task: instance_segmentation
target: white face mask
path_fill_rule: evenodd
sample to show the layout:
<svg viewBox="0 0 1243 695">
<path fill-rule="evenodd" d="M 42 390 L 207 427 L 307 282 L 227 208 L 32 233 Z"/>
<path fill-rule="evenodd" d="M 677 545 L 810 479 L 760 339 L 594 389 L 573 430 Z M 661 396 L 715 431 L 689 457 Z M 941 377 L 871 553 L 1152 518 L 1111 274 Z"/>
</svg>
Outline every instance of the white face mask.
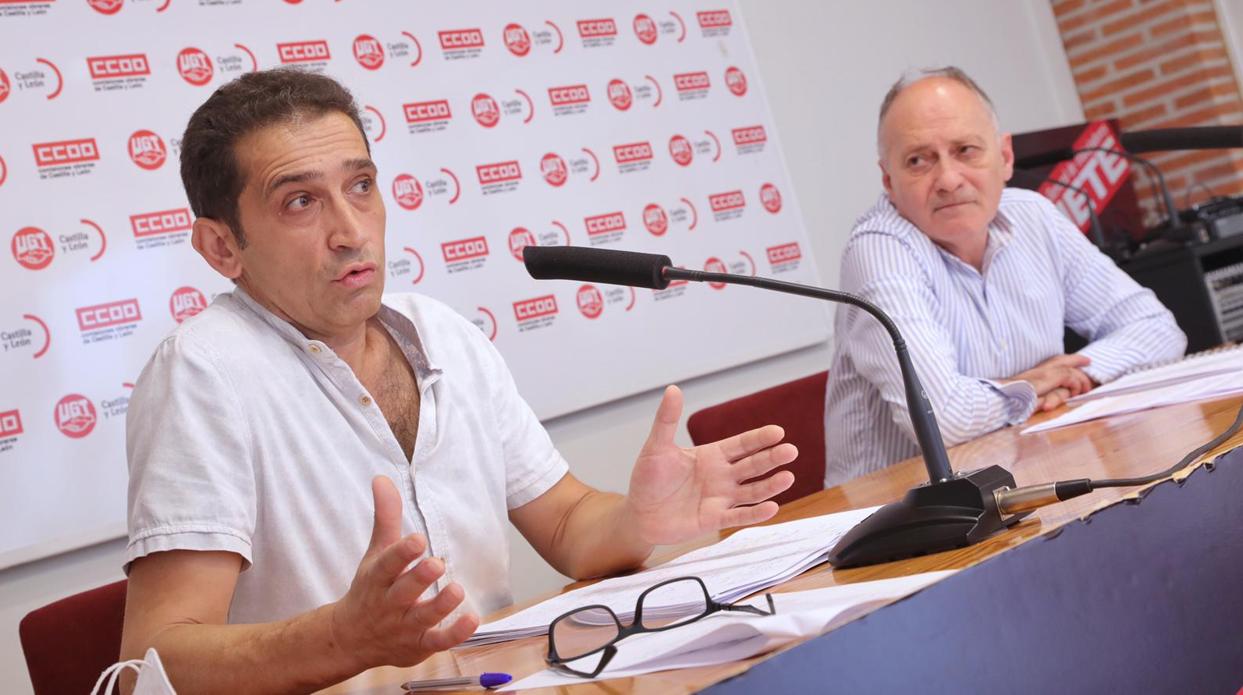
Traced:
<svg viewBox="0 0 1243 695">
<path fill-rule="evenodd" d="M 177 695 L 167 676 L 161 661 L 155 649 L 150 647 L 143 658 L 115 663 L 103 671 L 92 690 L 92 695 L 109 695 L 117 685 L 121 673 L 128 669 L 136 671 L 139 675 L 132 695 Z"/>
</svg>

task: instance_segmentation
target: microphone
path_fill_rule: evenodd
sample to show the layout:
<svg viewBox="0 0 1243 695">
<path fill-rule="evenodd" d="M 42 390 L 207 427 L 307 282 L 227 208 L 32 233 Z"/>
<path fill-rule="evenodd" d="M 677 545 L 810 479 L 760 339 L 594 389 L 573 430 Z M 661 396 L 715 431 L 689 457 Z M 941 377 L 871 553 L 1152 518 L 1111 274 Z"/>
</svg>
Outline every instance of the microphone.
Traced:
<svg viewBox="0 0 1243 695">
<path fill-rule="evenodd" d="M 1120 145 L 1128 151 L 1136 153 L 1176 150 L 1218 149 L 1243 148 L 1243 125 L 1170 128 L 1124 133 L 1119 134 Z"/>
<path fill-rule="evenodd" d="M 663 276 L 663 269 L 673 265 L 668 256 L 653 254 L 584 247 L 564 246 L 546 247 L 528 246 L 523 249 L 523 262 L 531 277 L 538 279 L 563 279 L 656 289 L 665 289 L 669 284 L 669 280 Z"/>
<path fill-rule="evenodd" d="M 855 306 L 879 320 L 891 337 L 902 375 L 909 414 L 930 482 L 910 490 L 902 500 L 883 506 L 848 532 L 831 550 L 827 560 L 835 567 L 863 566 L 971 545 L 1021 520 L 1026 510 L 1004 518 L 998 506 L 998 492 L 1016 488 L 1012 474 L 996 465 L 961 475 L 952 471 L 931 403 L 922 387 L 899 329 L 885 312 L 869 301 L 845 292 L 758 277 L 676 268 L 667 256 L 583 247 L 529 247 L 524 248 L 524 262 L 533 278 L 598 282 L 662 289 L 672 280 L 705 281 L 744 285 Z"/>
</svg>

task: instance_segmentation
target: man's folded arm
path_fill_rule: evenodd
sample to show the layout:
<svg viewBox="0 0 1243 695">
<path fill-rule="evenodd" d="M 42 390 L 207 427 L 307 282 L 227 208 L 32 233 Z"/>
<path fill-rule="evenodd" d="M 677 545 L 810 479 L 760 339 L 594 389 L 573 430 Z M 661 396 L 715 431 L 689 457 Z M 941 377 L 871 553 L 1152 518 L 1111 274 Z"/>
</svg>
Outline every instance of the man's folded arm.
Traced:
<svg viewBox="0 0 1243 695">
<path fill-rule="evenodd" d="M 1066 324 L 1091 342 L 1079 353 L 1091 358 L 1091 363 L 1082 369 L 1098 383 L 1106 383 L 1130 370 L 1178 358 L 1185 352 L 1187 340 L 1170 311 L 1159 302 L 1151 290 L 1142 287 L 1090 243 L 1070 221 L 1059 215 L 1052 235 L 1060 251 L 1066 307 Z"/>
</svg>

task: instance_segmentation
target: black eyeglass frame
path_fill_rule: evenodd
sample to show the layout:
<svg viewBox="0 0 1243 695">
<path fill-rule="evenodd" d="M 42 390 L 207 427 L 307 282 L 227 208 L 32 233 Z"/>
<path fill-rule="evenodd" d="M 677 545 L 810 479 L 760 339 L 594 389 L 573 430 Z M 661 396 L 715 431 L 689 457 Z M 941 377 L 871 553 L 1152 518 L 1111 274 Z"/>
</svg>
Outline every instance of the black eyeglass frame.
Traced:
<svg viewBox="0 0 1243 695">
<path fill-rule="evenodd" d="M 747 605 L 727 604 L 714 601 L 701 577 L 687 576 L 666 580 L 650 587 L 638 597 L 634 614 L 629 625 L 624 625 L 612 609 L 602 604 L 594 604 L 574 609 L 563 614 L 550 623 L 548 634 L 548 651 L 545 660 L 552 668 L 585 678 L 593 678 L 600 674 L 617 653 L 616 643 L 631 635 L 649 632 L 658 632 L 686 625 L 721 611 L 744 612 L 764 616 L 775 615 L 775 607 L 771 594 L 765 593 L 769 611 Z M 593 609 L 599 609 L 607 612 L 617 627 L 617 633 L 607 644 L 569 659 L 563 659 L 557 654 L 554 635 L 558 623 L 575 615 Z M 651 628 L 642 625 L 642 615 L 644 600 L 652 592 L 668 585 L 686 581 L 695 581 L 702 590 L 706 607 L 699 615 L 677 618 L 668 625 Z M 568 666 L 567 662 L 585 658 L 601 651 L 605 652 L 593 671 L 581 671 Z"/>
</svg>

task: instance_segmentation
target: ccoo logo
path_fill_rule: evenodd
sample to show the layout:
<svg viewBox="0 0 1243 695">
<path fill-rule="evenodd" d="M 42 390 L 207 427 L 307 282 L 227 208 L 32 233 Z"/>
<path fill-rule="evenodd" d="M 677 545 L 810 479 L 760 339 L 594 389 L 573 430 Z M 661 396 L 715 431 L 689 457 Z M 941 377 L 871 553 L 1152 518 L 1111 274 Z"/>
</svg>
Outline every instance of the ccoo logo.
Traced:
<svg viewBox="0 0 1243 695">
<path fill-rule="evenodd" d="M 42 168 L 97 161 L 101 158 L 94 138 L 70 140 L 34 144 L 32 145 L 37 167 Z"/>
<path fill-rule="evenodd" d="M 421 204 L 424 197 L 423 190 L 418 180 L 408 174 L 402 173 L 395 178 L 392 185 L 393 196 L 399 206 L 407 210 L 416 210 Z"/>
<path fill-rule="evenodd" d="M 142 315 L 137 299 L 132 299 L 123 300 L 85 307 L 77 308 L 76 314 L 80 329 L 82 332 L 98 330 L 115 326 L 132 324 L 142 320 Z"/>
<path fill-rule="evenodd" d="M 616 108 L 621 111 L 628 110 L 633 102 L 632 92 L 629 86 L 623 81 L 619 79 L 612 79 L 607 86 L 607 92 L 610 103 Z"/>
<path fill-rule="evenodd" d="M 356 37 L 353 43 L 353 54 L 357 62 L 363 67 L 369 70 L 377 70 L 384 64 L 384 50 L 380 42 L 375 37 L 365 34 Z"/>
<path fill-rule="evenodd" d="M 568 169 L 565 160 L 555 153 L 548 153 L 541 159 L 540 168 L 542 176 L 547 183 L 555 187 L 559 187 L 566 182 L 568 175 Z"/>
<path fill-rule="evenodd" d="M 510 52 L 516 56 L 521 57 L 525 56 L 530 52 L 531 46 L 531 39 L 529 34 L 524 27 L 515 23 L 511 23 L 506 26 L 503 31 L 503 41 Z"/>
<path fill-rule="evenodd" d="M 171 315 L 178 324 L 206 309 L 206 299 L 202 292 L 193 287 L 185 286 L 176 290 L 170 297 L 169 306 Z"/>
<path fill-rule="evenodd" d="M 200 49 L 189 47 L 179 53 L 177 59 L 177 66 L 179 74 L 190 84 L 196 86 L 206 85 L 212 78 L 214 71 L 212 63 L 208 55 Z"/>
<path fill-rule="evenodd" d="M 150 75 L 150 68 L 146 54 L 127 54 L 125 55 L 101 56 L 87 58 L 88 68 L 93 79 L 97 80 Z"/>
<path fill-rule="evenodd" d="M 56 405 L 54 414 L 56 426 L 65 436 L 75 439 L 82 438 L 90 434 L 97 422 L 96 410 L 92 402 L 87 398 L 79 394 L 71 394 L 62 398 Z"/>
<path fill-rule="evenodd" d="M 328 45 L 325 40 L 312 40 L 305 41 L 282 43 L 277 44 L 279 58 L 282 64 L 318 62 L 328 61 L 331 57 Z"/>
<path fill-rule="evenodd" d="M 148 130 L 140 130 L 133 133 L 129 138 L 128 149 L 131 160 L 140 167 L 146 170 L 156 170 L 164 163 L 167 157 L 167 152 L 163 141 L 158 134 Z"/>
<path fill-rule="evenodd" d="M 54 256 L 54 248 L 50 235 L 37 227 L 27 227 L 18 231 L 14 236 L 11 243 L 12 254 L 17 262 L 24 267 L 31 270 L 41 270 L 50 264 Z"/>
<path fill-rule="evenodd" d="M 481 93 L 474 96 L 471 103 L 471 112 L 477 122 L 482 126 L 486 128 L 492 128 L 499 122 L 500 116 L 500 111 L 497 103 L 489 94 Z"/>
</svg>

